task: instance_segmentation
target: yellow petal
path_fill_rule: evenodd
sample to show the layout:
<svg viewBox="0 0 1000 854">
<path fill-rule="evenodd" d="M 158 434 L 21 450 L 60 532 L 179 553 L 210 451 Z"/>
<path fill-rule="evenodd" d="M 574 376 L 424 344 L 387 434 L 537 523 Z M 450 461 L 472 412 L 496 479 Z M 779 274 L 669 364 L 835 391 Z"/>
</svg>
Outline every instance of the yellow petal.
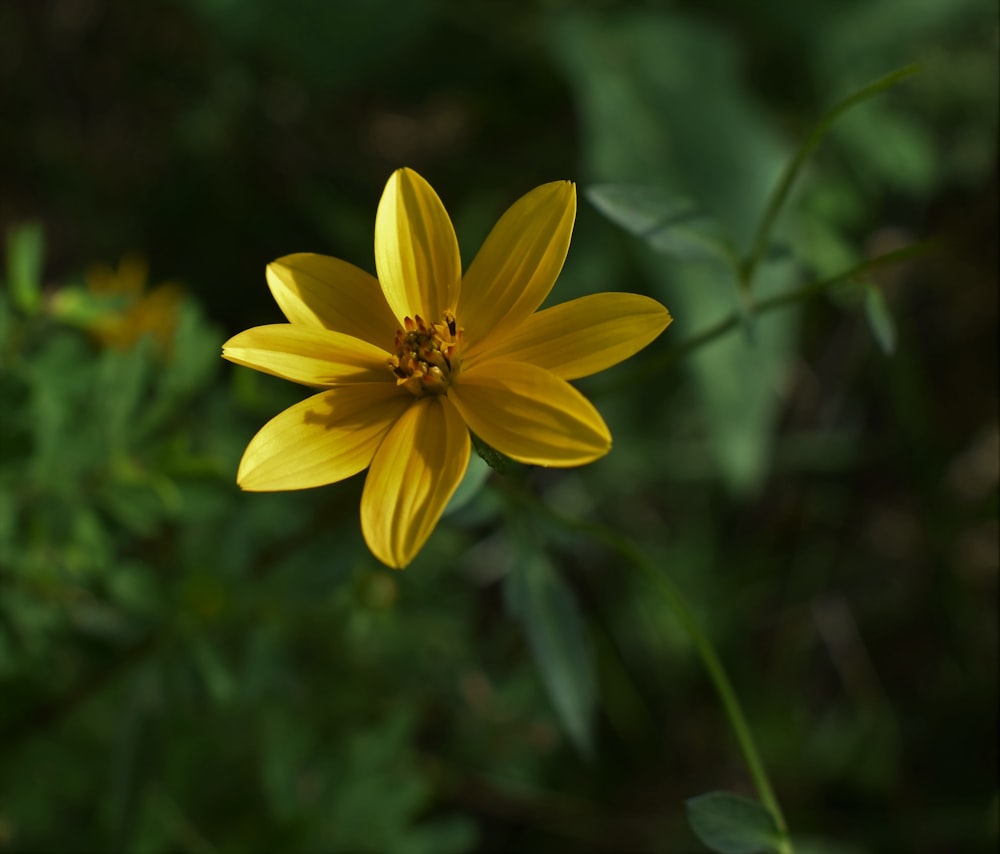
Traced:
<svg viewBox="0 0 1000 854">
<path fill-rule="evenodd" d="M 299 253 L 282 257 L 268 265 L 266 275 L 272 294 L 285 316 L 291 323 L 329 329 L 359 338 L 380 347 L 390 348 L 399 325 L 387 303 L 378 282 L 374 277 L 357 267 L 335 258 L 311 253 Z"/>
<path fill-rule="evenodd" d="M 404 317 L 419 315 L 431 323 L 440 320 L 446 310 L 454 310 L 461 279 L 461 266 L 458 243 L 452 224 L 442 203 L 433 189 L 420 175 L 410 169 L 399 169 L 390 177 L 380 201 L 376 217 L 375 236 L 375 252 L 378 277 L 388 302 L 401 324 Z"/>
<path fill-rule="evenodd" d="M 464 328 L 468 354 L 471 358 L 488 337 L 515 326 L 534 312 L 547 296 L 561 271 L 568 250 L 576 212 L 576 192 L 572 182 L 562 181 L 542 185 L 518 200 L 496 224 L 463 278 L 457 314 L 458 324 Z"/>
<path fill-rule="evenodd" d="M 523 463 L 562 467 L 584 464 L 602 456 L 610 450 L 611 442 L 610 432 L 598 412 L 576 389 L 547 371 L 530 364 L 492 360 L 464 371 L 449 392 L 449 396 L 472 431 L 497 450 Z"/>
<path fill-rule="evenodd" d="M 223 357 L 232 362 L 303 384 L 322 387 L 347 383 L 395 381 L 387 363 L 389 353 L 361 339 L 320 328 L 289 324 L 277 324 L 252 328 L 236 335 L 223 345 Z"/>
<path fill-rule="evenodd" d="M 247 491 L 275 491 L 304 489 L 333 483 L 354 475 L 369 465 L 383 437 L 395 421 L 412 405 L 413 397 L 389 382 L 343 386 L 313 396 L 287 409 L 269 421 L 250 442 L 243 455 L 237 476 L 237 483 Z"/>
<path fill-rule="evenodd" d="M 366 480 L 361 502 L 361 519 L 364 538 L 373 554 L 389 567 L 402 568 L 411 562 L 432 532 L 448 501 L 465 474 L 470 454 L 470 441 L 467 426 L 446 397 L 425 397 L 416 402 L 398 421 L 379 447 Z"/>
<path fill-rule="evenodd" d="M 573 300 L 533 314 L 501 341 L 496 341 L 490 353 L 496 352 L 504 360 L 526 362 L 541 367 L 566 380 L 587 376 L 606 369 L 631 356 L 649 344 L 668 326 L 672 319 L 668 311 L 658 302 L 648 297 L 625 293 L 600 293 Z"/>
</svg>

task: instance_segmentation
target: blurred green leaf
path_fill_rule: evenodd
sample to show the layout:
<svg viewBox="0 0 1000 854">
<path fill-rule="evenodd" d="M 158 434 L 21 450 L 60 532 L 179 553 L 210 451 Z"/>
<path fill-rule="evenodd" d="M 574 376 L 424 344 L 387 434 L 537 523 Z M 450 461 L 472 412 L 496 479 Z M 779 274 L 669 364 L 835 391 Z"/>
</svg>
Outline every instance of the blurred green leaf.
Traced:
<svg viewBox="0 0 1000 854">
<path fill-rule="evenodd" d="M 26 375 L 31 388 L 30 416 L 33 429 L 33 452 L 29 463 L 32 479 L 55 492 L 73 488 L 81 471 L 91 466 L 98 458 L 98 443 L 95 433 L 95 419 L 85 417 L 93 399 L 94 371 L 93 352 L 76 333 L 56 331 L 47 337 L 26 368 Z"/>
<path fill-rule="evenodd" d="M 191 398 L 208 387 L 223 363 L 219 356 L 219 344 L 223 337 L 220 331 L 208 322 L 193 300 L 185 299 L 179 308 L 177 324 L 168 354 L 155 365 L 156 380 L 151 389 L 151 399 L 144 403 L 134 430 L 137 436 L 144 436 L 164 427 L 171 418 L 184 414 Z M 251 371 L 236 372 L 237 377 L 247 374 L 253 376 Z M 151 342 L 139 342 L 147 345 Z"/>
<path fill-rule="evenodd" d="M 680 197 L 695 200 L 700 208 L 711 212 L 737 246 L 753 234 L 766 198 L 783 165 L 787 147 L 747 88 L 736 43 L 717 28 L 673 10 L 666 12 L 632 6 L 611 17 L 578 3 L 554 19 L 550 37 L 553 54 L 575 96 L 583 129 L 585 167 L 592 180 L 617 184 L 668 187 Z"/>
<path fill-rule="evenodd" d="M 574 594 L 543 552 L 533 551 L 518 562 L 507 580 L 506 596 L 511 611 L 521 619 L 545 686 L 566 731 L 580 752 L 586 756 L 592 755 L 594 717 L 597 694 L 595 669 L 584 623 Z"/>
<path fill-rule="evenodd" d="M 777 851 L 779 833 L 772 815 L 757 801 L 720 791 L 708 793 L 689 799 L 686 803 L 688 822 L 695 835 L 710 849 L 721 854 L 754 854 Z"/>
<path fill-rule="evenodd" d="M 477 436 L 473 432 L 471 436 L 473 447 L 480 458 L 492 469 L 501 475 L 506 473 L 509 467 L 513 462 L 510 458 L 493 448 Z"/>
<path fill-rule="evenodd" d="M 585 131 L 584 155 L 588 170 L 598 179 L 619 184 L 678 188 L 679 196 L 695 199 L 716 216 L 736 245 L 748 242 L 756 232 L 761 213 L 787 159 L 788 149 L 749 92 L 740 71 L 735 44 L 717 29 L 674 12 L 663 13 L 634 8 L 610 18 L 579 6 L 558 18 L 552 32 L 553 49 L 576 96 Z M 721 477 L 734 492 L 749 493 L 757 488 L 768 471 L 781 386 L 793 352 L 798 313 L 788 310 L 753 320 L 753 341 L 734 333 L 699 350 L 685 361 L 701 403 L 703 429 L 708 435 Z M 732 263 L 713 260 L 692 264 L 670 256 L 641 254 L 639 261 L 648 273 L 654 295 L 666 305 L 676 319 L 670 332 L 680 340 L 696 335 L 735 311 L 743 311 Z M 772 260 L 766 252 L 754 296 L 777 295 L 794 281 L 795 269 L 785 260 Z"/>
<path fill-rule="evenodd" d="M 901 112 L 891 104 L 877 101 L 861 106 L 850 115 L 844 117 L 832 131 L 851 162 L 856 163 L 871 187 L 877 185 L 914 196 L 923 196 L 931 192 L 942 171 L 933 132 L 918 117 Z"/>
<path fill-rule="evenodd" d="M 692 351 L 685 363 L 701 403 L 703 429 L 708 437 L 719 476 L 735 494 L 753 495 L 770 468 L 774 444 L 773 426 L 782 402 L 778 390 L 783 386 L 795 344 L 796 309 L 792 308 L 753 316 L 743 324 L 743 333 L 732 332 Z M 681 324 L 692 338 L 734 311 L 743 314 L 737 300 L 732 271 L 717 264 L 663 266 L 650 259 L 645 265 L 654 281 L 674 287 L 669 305 Z M 786 292 L 794 281 L 795 267 L 790 263 L 767 262 L 762 269 L 757 295 L 761 299 Z"/>
<path fill-rule="evenodd" d="M 84 329 L 90 328 L 110 311 L 121 309 L 126 302 L 121 295 L 111 294 L 94 294 L 89 289 L 78 286 L 68 285 L 58 288 L 49 298 L 49 309 L 52 315 L 64 323 Z"/>
<path fill-rule="evenodd" d="M 217 705 L 224 706 L 230 703 L 237 694 L 239 689 L 237 680 L 230 667 L 214 644 L 208 639 L 196 636 L 191 639 L 189 647 L 195 669 L 205 688 L 208 698 Z"/>
<path fill-rule="evenodd" d="M 478 455 L 471 455 L 466 473 L 442 514 L 446 516 L 459 510 L 471 501 L 479 492 L 488 479 L 492 468 L 483 457 Z"/>
<path fill-rule="evenodd" d="M 873 335 L 880 348 L 886 356 L 894 353 L 897 337 L 896 325 L 883 294 L 879 288 L 869 284 L 865 286 L 865 315 Z"/>
<path fill-rule="evenodd" d="M 14 305 L 25 313 L 32 314 L 38 310 L 41 300 L 42 284 L 41 280 L 45 245 L 43 227 L 38 223 L 28 223 L 12 228 L 7 235 L 7 278 Z"/>
<path fill-rule="evenodd" d="M 606 217 L 647 242 L 657 251 L 684 260 L 701 260 L 707 258 L 719 258 L 733 264 L 734 254 L 717 222 L 691 201 L 665 192 L 653 187 L 612 184 L 598 184 L 587 188 L 585 195 Z"/>
<path fill-rule="evenodd" d="M 154 342 L 147 337 L 140 340 L 129 350 L 105 349 L 97 361 L 94 394 L 96 398 L 92 403 L 100 420 L 102 436 L 107 443 L 107 451 L 111 457 L 123 454 L 133 442 L 145 397 L 155 370 L 154 357 Z"/>
</svg>

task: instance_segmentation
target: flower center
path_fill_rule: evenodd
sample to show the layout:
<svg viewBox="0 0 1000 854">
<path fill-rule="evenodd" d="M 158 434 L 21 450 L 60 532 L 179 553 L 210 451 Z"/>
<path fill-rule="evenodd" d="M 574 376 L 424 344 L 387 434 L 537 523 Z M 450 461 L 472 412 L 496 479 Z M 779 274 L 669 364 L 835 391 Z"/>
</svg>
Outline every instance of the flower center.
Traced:
<svg viewBox="0 0 1000 854">
<path fill-rule="evenodd" d="M 463 330 L 457 328 L 454 313 L 447 311 L 442 321 L 430 324 L 418 315 L 413 318 L 405 317 L 404 328 L 397 331 L 395 342 L 395 355 L 389 358 L 388 365 L 397 379 L 397 383 L 419 398 L 427 394 L 446 394 L 449 386 L 460 369 L 459 354 Z"/>
</svg>

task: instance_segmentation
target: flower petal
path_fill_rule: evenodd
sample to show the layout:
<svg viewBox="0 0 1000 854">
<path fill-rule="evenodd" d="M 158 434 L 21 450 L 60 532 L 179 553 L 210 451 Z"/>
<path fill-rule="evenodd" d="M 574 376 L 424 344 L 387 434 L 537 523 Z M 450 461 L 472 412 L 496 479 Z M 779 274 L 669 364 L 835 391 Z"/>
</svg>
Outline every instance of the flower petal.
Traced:
<svg viewBox="0 0 1000 854">
<path fill-rule="evenodd" d="M 451 496 L 464 476 L 470 456 L 470 440 L 468 430 L 459 413 L 446 397 L 424 397 L 408 409 L 384 439 L 375 456 L 366 480 L 361 502 L 361 519 L 364 538 L 373 554 L 389 567 L 402 568 L 411 562 L 432 532 Z"/>
<path fill-rule="evenodd" d="M 660 303 L 648 297 L 629 293 L 600 293 L 576 299 L 533 314 L 511 332 L 509 336 L 495 343 L 495 350 L 501 353 L 504 360 L 526 362 L 545 369 L 566 380 L 587 376 L 606 369 L 630 357 L 653 341 L 672 321 L 670 314 Z"/>
<path fill-rule="evenodd" d="M 497 222 L 464 276 L 456 316 L 463 329 L 468 353 L 471 358 L 485 340 L 496 331 L 514 327 L 537 309 L 552 288 L 561 270 L 568 250 L 576 212 L 576 187 L 568 180 L 542 185 L 518 200 Z"/>
<path fill-rule="evenodd" d="M 362 382 L 368 383 L 394 380 L 387 363 L 389 353 L 361 339 L 320 328 L 290 324 L 276 324 L 252 328 L 236 335 L 223 345 L 223 357 L 232 362 L 296 382 L 319 387 Z"/>
<path fill-rule="evenodd" d="M 548 466 L 567 467 L 591 462 L 607 453 L 611 445 L 610 433 L 599 413 L 576 389 L 547 371 L 527 363 L 490 360 L 461 373 L 457 382 L 449 391 L 449 396 L 472 431 L 497 450 L 524 463 Z"/>
<path fill-rule="evenodd" d="M 255 435 L 244 452 L 237 476 L 239 487 L 249 491 L 273 491 L 305 489 L 337 482 L 355 474 L 369 465 L 384 435 L 413 402 L 412 396 L 391 383 L 369 383 L 339 387 L 310 397 L 276 415 Z"/>
<path fill-rule="evenodd" d="M 429 322 L 439 321 L 446 310 L 454 310 L 461 279 L 461 266 L 458 243 L 451 221 L 440 199 L 428 183 L 414 170 L 404 168 L 395 171 L 388 181 L 378 207 L 375 229 L 375 252 L 378 277 L 387 300 L 401 326 L 404 318 L 419 315 Z"/>
<path fill-rule="evenodd" d="M 399 325 L 387 303 L 377 280 L 356 266 L 332 257 L 309 253 L 297 253 L 280 258 L 268 265 L 266 273 L 271 293 L 290 323 L 329 329 L 359 338 L 377 346 L 390 347 Z"/>
</svg>

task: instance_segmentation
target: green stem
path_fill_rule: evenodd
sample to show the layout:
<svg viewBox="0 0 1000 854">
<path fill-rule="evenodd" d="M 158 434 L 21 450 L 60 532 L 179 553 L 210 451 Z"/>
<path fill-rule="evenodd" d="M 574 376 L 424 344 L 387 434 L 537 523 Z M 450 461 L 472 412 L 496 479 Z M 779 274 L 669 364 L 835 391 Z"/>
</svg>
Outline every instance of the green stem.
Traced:
<svg viewBox="0 0 1000 854">
<path fill-rule="evenodd" d="M 848 109 L 916 73 L 919 68 L 915 65 L 909 65 L 881 77 L 839 102 L 824 115 L 800 147 L 786 168 L 769 201 L 756 233 L 751 252 L 742 266 L 740 278 L 742 287 L 749 293 L 755 272 L 769 245 L 773 226 L 803 166 L 824 137 L 835 120 Z"/>
<path fill-rule="evenodd" d="M 858 277 L 872 270 L 924 254 L 936 247 L 933 241 L 923 241 L 864 261 L 831 277 L 813 282 L 796 289 L 758 301 L 751 301 L 750 310 L 754 317 L 772 310 L 791 305 L 818 294 L 841 282 Z M 627 376 L 614 382 L 613 388 L 625 387 L 648 379 L 654 375 L 661 375 L 679 359 L 706 344 L 725 335 L 745 322 L 746 311 L 742 309 L 731 314 L 655 358 L 651 359 Z"/>
<path fill-rule="evenodd" d="M 626 541 L 615 548 L 620 554 L 644 572 L 649 579 L 659 587 L 694 644 L 723 707 L 761 801 L 773 816 L 779 832 L 778 849 L 782 854 L 793 854 L 787 824 L 741 706 L 723 665 L 714 648 L 700 627 L 689 605 L 674 582 L 666 575 L 657 569 Z"/>
<path fill-rule="evenodd" d="M 679 589 L 669 577 L 660 571 L 630 541 L 611 530 L 589 521 L 583 522 L 563 516 L 532 496 L 505 488 L 506 493 L 565 528 L 583 533 L 607 545 L 644 574 L 660 589 L 695 646 L 704 667 L 717 693 L 740 748 L 762 804 L 771 812 L 779 831 L 778 854 L 794 854 L 785 819 L 738 699 L 721 661 Z"/>
</svg>

